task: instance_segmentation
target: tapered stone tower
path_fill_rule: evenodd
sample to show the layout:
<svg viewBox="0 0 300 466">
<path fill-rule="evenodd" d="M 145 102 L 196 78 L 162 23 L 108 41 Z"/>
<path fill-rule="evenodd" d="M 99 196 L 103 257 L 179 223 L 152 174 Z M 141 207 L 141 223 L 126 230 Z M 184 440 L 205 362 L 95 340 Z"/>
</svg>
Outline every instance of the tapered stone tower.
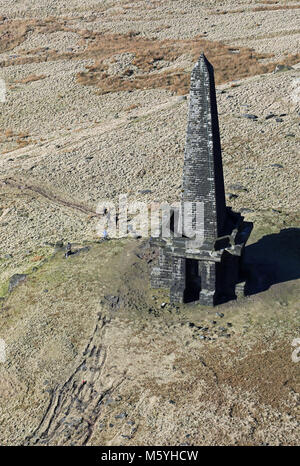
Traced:
<svg viewBox="0 0 300 466">
<path fill-rule="evenodd" d="M 159 237 L 151 238 L 152 244 L 159 247 L 159 266 L 152 269 L 151 284 L 153 288 L 170 288 L 170 302 L 183 302 L 200 301 L 201 304 L 212 305 L 234 298 L 243 293 L 245 284 L 242 272 L 242 262 L 244 246 L 251 232 L 252 224 L 244 222 L 240 214 L 232 212 L 230 208 L 226 207 L 219 128 L 213 67 L 202 53 L 191 74 L 190 99 L 183 173 L 183 188 L 181 206 L 172 208 L 170 215 L 162 226 Z M 169 230 L 170 236 L 164 234 Z"/>
</svg>

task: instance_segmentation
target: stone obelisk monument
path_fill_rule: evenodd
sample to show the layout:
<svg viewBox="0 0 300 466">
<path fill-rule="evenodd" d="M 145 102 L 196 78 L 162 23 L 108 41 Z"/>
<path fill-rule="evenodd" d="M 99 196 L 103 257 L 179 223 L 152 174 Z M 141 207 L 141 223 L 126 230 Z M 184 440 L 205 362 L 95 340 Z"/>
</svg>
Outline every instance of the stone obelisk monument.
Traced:
<svg viewBox="0 0 300 466">
<path fill-rule="evenodd" d="M 170 288 L 170 302 L 186 302 L 197 301 L 205 305 L 212 305 L 234 298 L 243 293 L 245 284 L 242 275 L 242 260 L 244 247 L 253 226 L 243 221 L 243 217 L 226 206 L 225 197 L 220 139 L 214 78 L 213 67 L 202 53 L 191 74 L 190 99 L 183 173 L 183 190 L 180 209 L 174 207 L 168 221 L 171 236 L 165 237 L 162 233 L 167 225 L 162 225 L 162 229 L 159 237 L 150 239 L 153 244 L 159 247 L 159 266 L 152 269 L 151 284 L 153 288 Z M 184 234 L 186 224 L 195 234 L 192 240 Z"/>
</svg>

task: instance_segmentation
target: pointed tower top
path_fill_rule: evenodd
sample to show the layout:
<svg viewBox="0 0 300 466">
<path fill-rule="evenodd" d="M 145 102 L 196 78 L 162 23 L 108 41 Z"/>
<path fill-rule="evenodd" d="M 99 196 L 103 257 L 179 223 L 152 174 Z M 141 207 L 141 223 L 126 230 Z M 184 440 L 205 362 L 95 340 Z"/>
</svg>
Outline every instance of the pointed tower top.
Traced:
<svg viewBox="0 0 300 466">
<path fill-rule="evenodd" d="M 192 74 L 193 73 L 198 73 L 196 74 L 203 72 L 203 71 L 209 73 L 207 74 L 211 74 L 213 72 L 213 68 L 211 64 L 208 60 L 204 52 L 201 52 L 198 59 L 193 68 Z"/>
<path fill-rule="evenodd" d="M 204 53 L 205 52 L 201 52 L 201 53 L 197 61 L 194 66 L 196 67 L 200 64 L 198 63 L 205 61 L 203 62 L 207 61 L 206 57 Z"/>
</svg>

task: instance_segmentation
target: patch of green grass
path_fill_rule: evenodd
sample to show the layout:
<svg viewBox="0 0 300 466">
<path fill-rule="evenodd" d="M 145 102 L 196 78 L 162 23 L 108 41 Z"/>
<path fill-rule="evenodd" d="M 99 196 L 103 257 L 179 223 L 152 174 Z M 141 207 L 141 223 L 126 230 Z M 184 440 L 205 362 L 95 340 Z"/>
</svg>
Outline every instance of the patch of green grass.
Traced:
<svg viewBox="0 0 300 466">
<path fill-rule="evenodd" d="M 1 298 L 5 298 L 7 295 L 8 294 L 9 280 L 0 284 L 0 296 Z"/>
</svg>

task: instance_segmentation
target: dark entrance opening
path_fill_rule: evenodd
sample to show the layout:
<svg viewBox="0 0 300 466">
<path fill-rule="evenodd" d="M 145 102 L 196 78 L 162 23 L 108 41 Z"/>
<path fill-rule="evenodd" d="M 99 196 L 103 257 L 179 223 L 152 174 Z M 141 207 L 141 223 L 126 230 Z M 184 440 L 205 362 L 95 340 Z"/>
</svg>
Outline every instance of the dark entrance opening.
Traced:
<svg viewBox="0 0 300 466">
<path fill-rule="evenodd" d="M 184 301 L 188 303 L 188 302 L 199 301 L 199 294 L 201 290 L 201 279 L 199 275 L 198 264 L 198 260 L 192 259 L 186 259 L 186 287 L 184 295 Z"/>
</svg>

